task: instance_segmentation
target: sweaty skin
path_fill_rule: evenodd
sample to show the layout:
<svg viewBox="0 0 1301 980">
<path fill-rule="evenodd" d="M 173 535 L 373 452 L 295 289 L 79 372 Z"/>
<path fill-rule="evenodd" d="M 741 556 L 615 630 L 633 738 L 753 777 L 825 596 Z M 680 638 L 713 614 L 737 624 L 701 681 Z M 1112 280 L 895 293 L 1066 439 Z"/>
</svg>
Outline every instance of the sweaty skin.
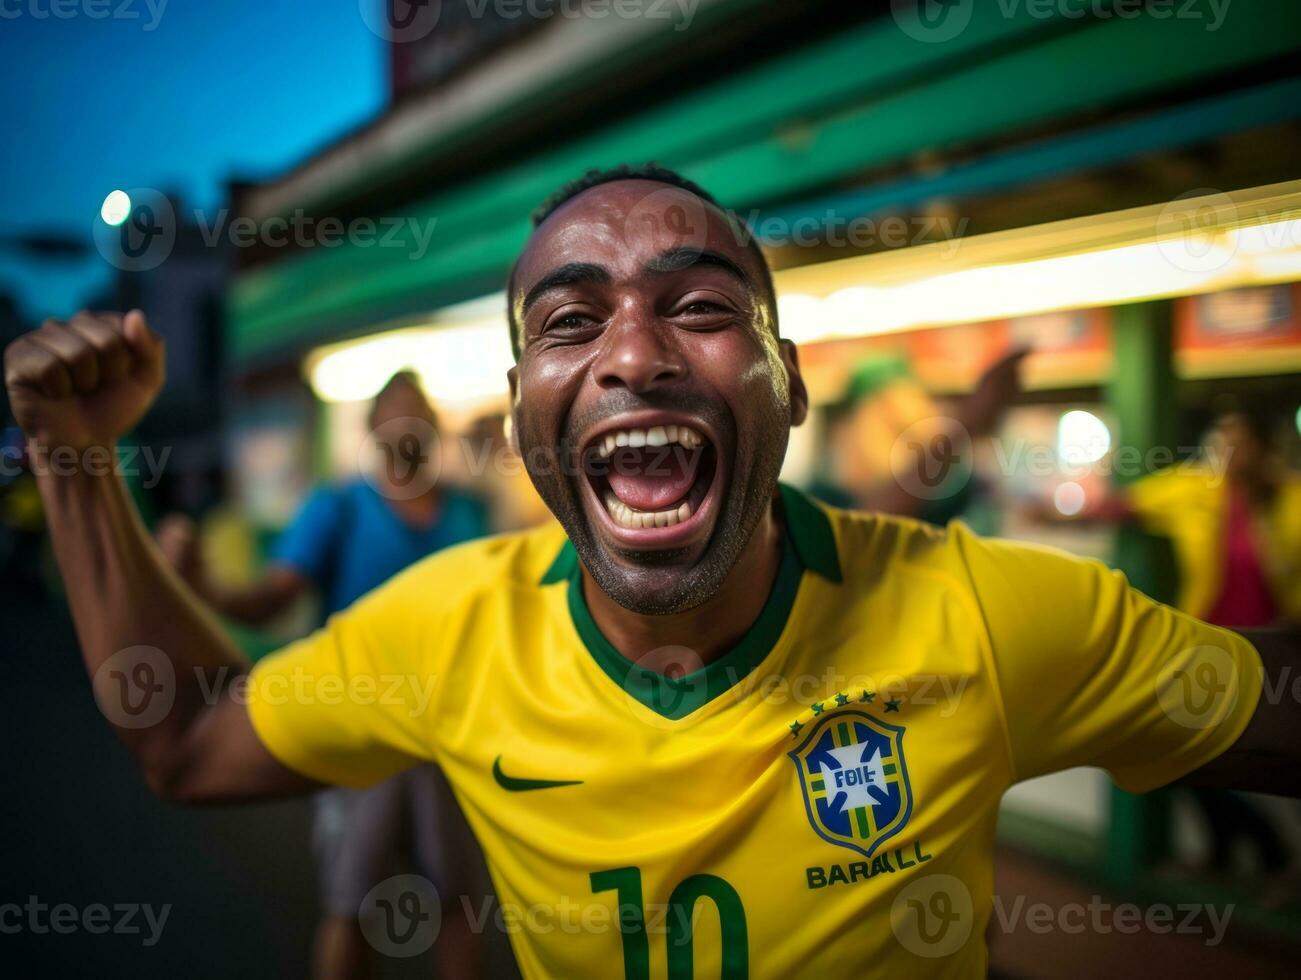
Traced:
<svg viewBox="0 0 1301 980">
<path fill-rule="evenodd" d="M 600 630 L 628 658 L 672 671 L 717 657 L 753 622 L 775 578 L 781 529 L 772 500 L 789 426 L 803 421 L 808 404 L 793 345 L 776 340 L 754 253 L 741 247 L 724 214 L 663 185 L 628 180 L 590 188 L 558 210 L 539 229 L 520 258 L 512 301 L 525 332 L 523 357 L 511 374 L 515 431 L 539 491 L 570 534 L 585 566 L 584 592 Z M 14 414 L 26 434 L 86 665 L 93 678 L 116 652 L 138 645 L 156 647 L 175 673 L 175 704 L 159 723 L 141 728 L 115 726 L 158 795 L 185 802 L 253 798 L 308 791 L 318 785 L 281 765 L 257 739 L 243 700 L 229 696 L 229 682 L 250 667 L 160 554 L 138 518 L 119 476 L 100 467 L 66 466 L 66 458 L 114 452 L 116 440 L 139 421 L 163 385 L 163 343 L 136 310 L 126 315 L 84 312 L 66 322 L 52 321 L 13 342 L 5 352 L 5 380 Z M 671 420 L 686 417 L 710 439 L 716 470 L 694 519 L 676 526 L 625 533 L 608 520 L 585 472 L 536 471 L 530 451 L 560 460 L 610 424 L 658 424 L 656 414 Z M 1296 793 L 1301 790 L 1296 699 L 1265 697 L 1238 745 L 1189 779 L 1202 784 Z M 1268 690 L 1283 690 L 1300 659 L 1291 636 L 1252 634 L 1266 664 Z M 219 677 L 228 683 L 222 696 L 204 697 Z M 688 655 L 663 651 L 678 643 L 691 647 Z"/>
<path fill-rule="evenodd" d="M 686 193 L 648 181 L 627 180 L 596 188 L 566 203 L 538 228 L 515 267 L 515 304 L 523 336 L 522 360 L 511 372 L 516 437 L 526 460 L 539 459 L 559 445 L 561 462 L 575 463 L 595 432 L 660 422 L 686 422 L 707 436 L 715 457 L 714 483 L 689 531 L 665 547 L 619 529 L 589 486 L 586 473 L 574 465 L 530 467 L 535 484 L 583 559 L 585 596 L 601 630 L 632 660 L 666 646 L 689 646 L 704 663 L 728 649 L 758 615 L 777 571 L 781 536 L 770 505 L 791 425 L 804 421 L 808 399 L 791 344 L 777 341 L 768 297 L 762 293 L 762 271 L 725 214 Z M 642 220 L 646 200 L 652 196 L 669 208 L 678 193 L 693 224 L 685 236 L 679 225 Z"/>
</svg>

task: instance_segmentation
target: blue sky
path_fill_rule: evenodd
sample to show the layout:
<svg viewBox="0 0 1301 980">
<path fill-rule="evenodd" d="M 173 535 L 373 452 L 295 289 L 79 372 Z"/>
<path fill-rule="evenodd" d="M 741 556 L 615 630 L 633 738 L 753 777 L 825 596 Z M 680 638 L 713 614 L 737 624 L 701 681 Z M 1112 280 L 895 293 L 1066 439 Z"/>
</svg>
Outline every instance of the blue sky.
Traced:
<svg viewBox="0 0 1301 980">
<path fill-rule="evenodd" d="M 220 207 L 224 181 L 233 175 L 265 180 L 278 174 L 379 111 L 387 98 L 386 57 L 382 42 L 365 27 L 357 4 L 379 0 L 321 0 L 309 4 L 254 0 L 55 0 L 75 16 L 60 19 L 51 14 L 51 0 L 0 0 L 0 235 L 51 231 L 82 236 L 88 241 L 104 195 L 116 187 L 150 187 L 180 191 L 188 207 Z M 29 316 L 67 315 L 108 278 L 110 268 L 92 251 L 94 258 L 70 263 L 30 262 L 0 250 L 0 292 L 14 293 Z M 136 16 L 92 18 L 96 9 Z"/>
</svg>

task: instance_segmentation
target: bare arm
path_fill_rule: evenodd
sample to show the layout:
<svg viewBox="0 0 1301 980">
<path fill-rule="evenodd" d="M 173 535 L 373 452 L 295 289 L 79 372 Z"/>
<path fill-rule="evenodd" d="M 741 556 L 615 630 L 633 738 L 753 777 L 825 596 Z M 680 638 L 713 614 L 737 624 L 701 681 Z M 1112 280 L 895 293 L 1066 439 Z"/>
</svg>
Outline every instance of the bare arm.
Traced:
<svg viewBox="0 0 1301 980">
<path fill-rule="evenodd" d="M 1243 631 L 1261 655 L 1264 667 L 1264 689 L 1248 727 L 1229 750 L 1187 776 L 1183 782 L 1193 785 L 1260 792 L 1301 798 L 1301 632 L 1295 629 Z"/>
<path fill-rule="evenodd" d="M 5 352 L 5 382 L 15 414 L 25 432 L 85 663 L 105 715 L 139 763 L 151 787 L 159 796 L 188 802 L 268 796 L 305 791 L 316 785 L 279 764 L 257 739 L 244 704 L 232 695 L 232 681 L 248 672 L 249 665 L 158 552 L 133 507 L 119 476 L 107 462 L 115 459 L 116 438 L 137 423 L 163 384 L 163 344 L 137 311 L 127 315 L 81 313 L 68 322 L 51 321 L 13 342 Z"/>
<path fill-rule="evenodd" d="M 272 566 L 256 584 L 242 588 L 214 588 L 205 596 L 221 614 L 236 621 L 250 625 L 263 625 L 283 613 L 292 603 L 309 589 L 311 583 L 300 572 L 286 566 Z"/>
<path fill-rule="evenodd" d="M 224 586 L 212 581 L 200 555 L 195 527 L 192 521 L 182 515 L 172 514 L 159 521 L 155 538 L 167 561 L 206 604 L 226 618 L 250 626 L 262 626 L 284 613 L 296 600 L 311 588 L 312 582 L 299 571 L 286 565 L 272 565 L 258 581 L 246 586 L 234 587 Z"/>
</svg>

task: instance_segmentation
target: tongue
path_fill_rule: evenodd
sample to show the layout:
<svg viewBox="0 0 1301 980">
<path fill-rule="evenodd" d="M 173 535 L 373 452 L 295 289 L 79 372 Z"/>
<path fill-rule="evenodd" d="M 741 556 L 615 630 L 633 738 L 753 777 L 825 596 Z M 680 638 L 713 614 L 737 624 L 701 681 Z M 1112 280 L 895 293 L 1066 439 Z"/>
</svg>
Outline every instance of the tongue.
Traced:
<svg viewBox="0 0 1301 980">
<path fill-rule="evenodd" d="M 680 447 L 670 446 L 656 449 L 619 449 L 612 458 L 608 478 L 610 488 L 618 499 L 628 506 L 640 511 L 663 511 L 680 504 L 689 492 L 694 482 L 699 453 L 685 451 Z"/>
</svg>

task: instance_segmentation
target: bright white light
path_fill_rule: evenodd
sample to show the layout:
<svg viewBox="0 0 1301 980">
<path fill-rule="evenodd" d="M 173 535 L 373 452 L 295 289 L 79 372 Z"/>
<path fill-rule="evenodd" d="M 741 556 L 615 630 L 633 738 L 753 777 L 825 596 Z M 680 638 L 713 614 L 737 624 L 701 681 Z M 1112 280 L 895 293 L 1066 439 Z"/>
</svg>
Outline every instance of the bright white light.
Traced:
<svg viewBox="0 0 1301 980">
<path fill-rule="evenodd" d="M 1081 512 L 1085 504 L 1086 496 L 1084 489 L 1078 482 L 1065 482 L 1058 485 L 1054 491 L 1053 498 L 1054 505 L 1057 511 L 1064 516 L 1075 516 Z"/>
<path fill-rule="evenodd" d="M 919 327 L 985 321 L 1033 314 L 1056 309 L 1075 309 L 1124 303 L 1157 296 L 1199 292 L 1214 288 L 1238 270 L 1230 250 L 1211 245 L 1215 256 L 1203 255 L 1204 267 L 1188 269 L 1170 261 L 1159 245 L 1146 243 L 1047 259 L 985 266 L 927 277 L 883 288 L 851 287 L 834 292 L 824 300 L 805 294 L 778 295 L 783 335 L 799 343 L 835 337 L 868 336 Z"/>
<path fill-rule="evenodd" d="M 116 189 L 108 194 L 102 204 L 100 214 L 102 221 L 111 226 L 117 226 L 122 224 L 130 214 L 132 205 L 129 195 L 124 191 Z"/>
<path fill-rule="evenodd" d="M 1069 466 L 1085 466 L 1096 462 L 1104 457 L 1111 448 L 1111 435 L 1104 422 L 1094 414 L 1080 410 L 1072 410 L 1063 414 L 1058 423 L 1057 450 L 1059 460 Z"/>
<path fill-rule="evenodd" d="M 1237 248 L 1250 255 L 1263 255 L 1271 253 L 1301 249 L 1301 218 L 1258 225 L 1246 226 L 1236 229 L 1232 233 Z"/>
<path fill-rule="evenodd" d="M 334 346 L 319 354 L 309 366 L 309 378 L 315 394 L 326 403 L 366 400 L 372 398 L 395 372 L 406 369 L 415 370 L 429 396 L 437 402 L 470 402 L 502 396 L 509 390 L 505 374 L 513 363 L 505 320 L 459 326 L 415 328 L 380 334 L 360 341 Z"/>
<path fill-rule="evenodd" d="M 778 312 L 781 336 L 796 343 L 808 343 L 828 337 L 827 320 L 823 301 L 815 297 L 802 294 L 783 294 L 778 298 Z"/>
</svg>

